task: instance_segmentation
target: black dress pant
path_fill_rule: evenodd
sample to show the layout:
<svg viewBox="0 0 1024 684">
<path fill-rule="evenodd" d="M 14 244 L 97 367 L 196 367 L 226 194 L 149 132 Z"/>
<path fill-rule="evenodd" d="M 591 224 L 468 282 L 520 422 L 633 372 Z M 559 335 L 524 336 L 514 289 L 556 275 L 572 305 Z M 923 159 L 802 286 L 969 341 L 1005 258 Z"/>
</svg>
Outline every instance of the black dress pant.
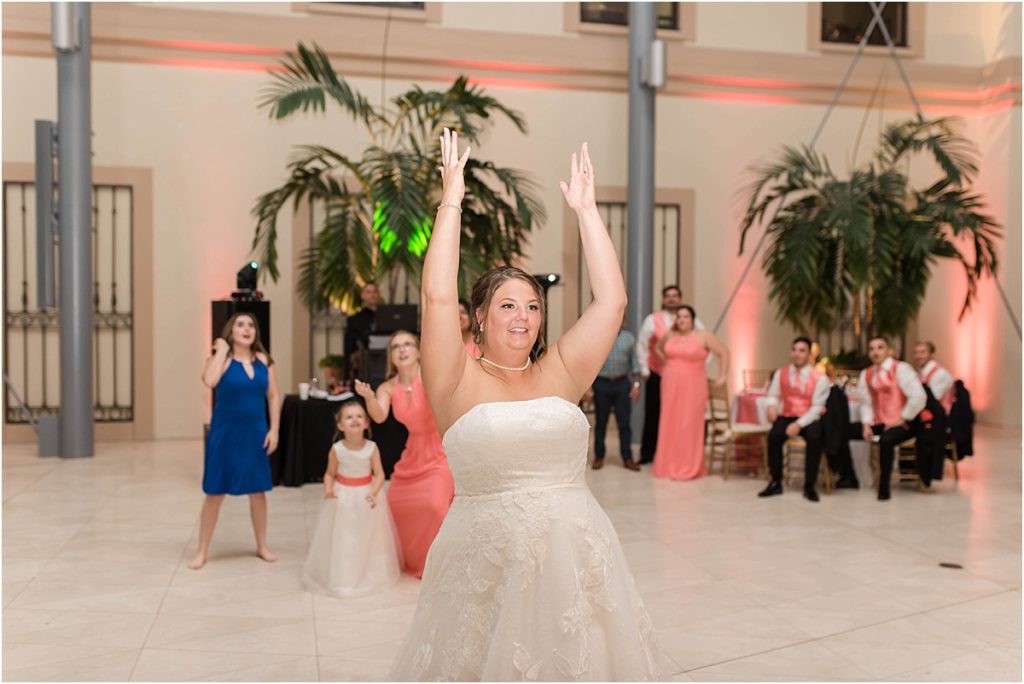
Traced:
<svg viewBox="0 0 1024 684">
<path fill-rule="evenodd" d="M 895 427 L 887 429 L 881 424 L 871 425 L 874 434 L 879 437 L 879 463 L 880 469 L 878 487 L 879 493 L 889 494 L 890 490 L 890 483 L 896 450 L 901 443 L 914 436 L 913 430 L 900 427 Z M 919 449 L 917 456 L 916 466 L 922 482 L 926 485 L 931 485 L 931 460 L 927 452 L 922 453 Z M 860 429 L 857 433 L 859 438 L 863 437 Z"/>
<path fill-rule="evenodd" d="M 660 415 L 661 391 L 660 387 L 661 381 L 661 375 L 652 371 L 646 381 L 645 395 L 644 421 L 640 452 L 640 463 L 645 464 L 653 461 L 657 446 Z"/>
<path fill-rule="evenodd" d="M 595 439 L 595 458 L 602 460 L 605 456 L 605 439 L 610 413 L 614 410 L 619 435 L 620 455 L 624 463 L 632 460 L 630 416 L 631 412 L 631 400 L 629 395 L 632 388 L 632 382 L 627 375 L 614 380 L 598 377 L 594 381 L 593 386 L 596 422 L 594 431 Z"/>
<path fill-rule="evenodd" d="M 805 489 L 813 489 L 817 481 L 822 449 L 822 429 L 820 421 L 816 421 L 801 429 L 799 436 L 803 438 L 806 443 L 805 460 Z M 797 417 L 780 416 L 774 422 L 768 437 L 768 461 L 772 480 L 781 482 L 783 478 L 783 451 L 785 442 L 789 439 L 786 433 L 786 428 L 792 423 L 796 421 Z"/>
</svg>

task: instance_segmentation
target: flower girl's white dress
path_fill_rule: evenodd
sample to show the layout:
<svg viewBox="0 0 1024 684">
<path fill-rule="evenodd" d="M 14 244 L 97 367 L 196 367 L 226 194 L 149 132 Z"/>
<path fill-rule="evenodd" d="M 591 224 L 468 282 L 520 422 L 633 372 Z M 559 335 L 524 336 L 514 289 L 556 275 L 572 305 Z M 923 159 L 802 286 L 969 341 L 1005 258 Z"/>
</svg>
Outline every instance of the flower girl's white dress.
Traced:
<svg viewBox="0 0 1024 684">
<path fill-rule="evenodd" d="M 557 396 L 531 400 L 479 404 L 466 413 L 445 434 L 444 445 L 457 490 L 454 501 L 429 552 L 416 614 L 388 678 L 393 680 L 488 681 L 533 680 L 635 681 L 657 679 L 670 673 L 658 651 L 653 628 L 611 523 L 584 482 L 590 426 L 577 406 Z"/>
<path fill-rule="evenodd" d="M 371 459 L 376 447 L 374 442 L 367 440 L 366 445 L 357 452 L 349 451 L 340 440 L 332 446 L 338 462 L 338 477 L 334 485 L 335 499 L 324 499 L 303 573 L 303 582 L 310 591 L 342 597 L 360 596 L 387 588 L 397 582 L 401 573 L 393 521 L 383 491 L 377 498 L 376 506 L 371 508 L 365 497 L 371 492 Z"/>
</svg>

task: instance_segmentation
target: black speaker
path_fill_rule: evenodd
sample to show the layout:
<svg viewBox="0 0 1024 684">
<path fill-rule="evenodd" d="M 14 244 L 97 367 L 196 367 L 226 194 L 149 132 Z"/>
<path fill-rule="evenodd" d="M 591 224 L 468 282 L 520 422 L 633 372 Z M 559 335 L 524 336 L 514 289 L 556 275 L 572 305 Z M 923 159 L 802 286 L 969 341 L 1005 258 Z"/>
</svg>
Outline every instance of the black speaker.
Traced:
<svg viewBox="0 0 1024 684">
<path fill-rule="evenodd" d="M 211 315 L 212 329 L 211 342 L 222 335 L 223 328 L 232 315 L 239 312 L 246 312 L 254 315 L 259 327 L 260 339 L 264 348 L 271 353 L 270 302 L 261 300 L 216 300 L 211 302 Z"/>
</svg>

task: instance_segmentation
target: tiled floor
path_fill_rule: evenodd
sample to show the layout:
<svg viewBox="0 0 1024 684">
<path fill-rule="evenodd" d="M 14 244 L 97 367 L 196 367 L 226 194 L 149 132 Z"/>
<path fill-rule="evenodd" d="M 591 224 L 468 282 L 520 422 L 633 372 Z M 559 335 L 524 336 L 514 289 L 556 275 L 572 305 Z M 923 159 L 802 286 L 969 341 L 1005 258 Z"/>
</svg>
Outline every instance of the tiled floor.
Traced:
<svg viewBox="0 0 1024 684">
<path fill-rule="evenodd" d="M 1021 432 L 983 429 L 977 435 L 977 457 L 963 464 L 959 484 L 947 478 L 931 496 L 898 486 L 891 501 L 881 505 L 867 489 L 824 495 L 817 506 L 802 500 L 797 486 L 770 501 L 755 498 L 761 482 L 740 475 L 724 482 L 718 475 L 689 483 L 655 481 L 650 474 L 625 471 L 612 456 L 603 471 L 587 471 L 591 487 L 614 522 L 678 680 L 1021 680 Z M 418 581 L 407 577 L 388 594 L 344 601 L 304 593 L 299 574 L 320 499 L 319 485 L 272 491 L 270 540 L 282 559 L 271 566 L 255 558 L 245 499 L 226 501 L 208 567 L 196 573 L 184 565 L 194 547 L 200 502 L 201 448 L 198 441 L 98 445 L 96 458 L 79 461 L 39 460 L 30 446 L 6 446 L 3 455 L 3 679 L 8 680 L 377 680 L 383 678 L 416 604 Z M 939 568 L 939 562 L 961 563 L 963 570 Z"/>
</svg>

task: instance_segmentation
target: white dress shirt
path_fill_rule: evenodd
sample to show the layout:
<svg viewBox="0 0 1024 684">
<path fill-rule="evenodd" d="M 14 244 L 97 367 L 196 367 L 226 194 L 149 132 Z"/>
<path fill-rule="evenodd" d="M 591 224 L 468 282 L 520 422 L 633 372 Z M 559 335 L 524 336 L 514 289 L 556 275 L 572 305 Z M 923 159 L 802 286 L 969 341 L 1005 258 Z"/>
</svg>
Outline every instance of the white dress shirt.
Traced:
<svg viewBox="0 0 1024 684">
<path fill-rule="evenodd" d="M 914 419 L 926 405 L 926 395 L 917 373 L 909 364 L 889 357 L 874 372 L 875 380 L 882 373 L 888 374 L 894 363 L 896 364 L 896 381 L 900 389 L 906 398 L 906 402 L 901 413 L 903 420 L 908 422 Z M 864 424 L 870 425 L 874 423 L 874 409 L 870 392 L 866 381 L 867 369 L 860 373 L 857 389 L 861 398 L 861 419 Z"/>
<path fill-rule="evenodd" d="M 642 375 L 646 377 L 650 374 L 649 359 L 650 351 L 649 346 L 650 340 L 655 331 L 655 316 L 662 316 L 666 331 L 671 328 L 677 315 L 663 310 L 648 315 L 643 321 L 636 345 L 636 353 Z M 694 329 L 703 331 L 706 327 L 698 317 L 694 322 Z"/>
<path fill-rule="evenodd" d="M 820 373 L 816 381 L 809 411 L 798 417 L 797 422 L 801 428 L 805 428 L 820 418 L 825 413 L 825 406 L 831 389 L 827 374 Z M 789 386 L 802 390 L 806 389 L 806 385 L 813 369 L 813 365 L 808 363 L 798 370 L 792 363 L 785 368 L 789 375 Z M 768 389 L 766 406 L 775 408 L 781 412 L 782 407 L 780 371 L 774 374 Z"/>
<path fill-rule="evenodd" d="M 954 383 L 954 378 L 951 372 L 944 368 L 938 365 L 936 361 L 931 360 L 923 366 L 919 374 L 919 379 L 923 383 L 932 369 L 938 367 L 928 384 L 935 398 L 941 401 L 945 394 L 950 390 Z"/>
</svg>

